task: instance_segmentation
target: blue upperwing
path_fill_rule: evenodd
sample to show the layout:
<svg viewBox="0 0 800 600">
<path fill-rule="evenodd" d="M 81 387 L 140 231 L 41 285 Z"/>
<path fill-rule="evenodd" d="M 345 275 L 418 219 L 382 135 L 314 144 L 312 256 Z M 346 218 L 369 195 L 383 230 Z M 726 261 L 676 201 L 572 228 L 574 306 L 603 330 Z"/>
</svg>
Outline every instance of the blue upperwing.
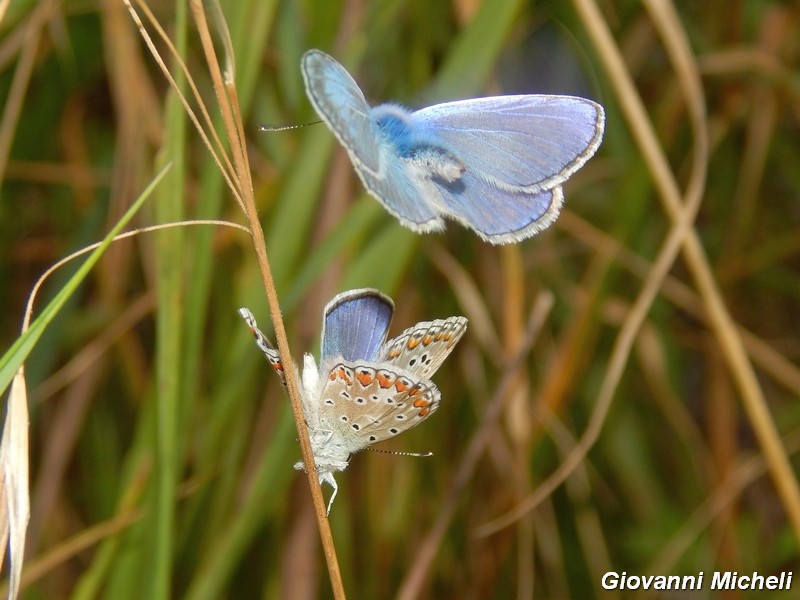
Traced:
<svg viewBox="0 0 800 600">
<path fill-rule="evenodd" d="M 522 95 L 490 97 L 458 101 L 431 106 L 414 112 L 411 119 L 454 152 L 472 172 L 499 188 L 535 192 L 550 189 L 562 183 L 593 155 L 601 142 L 604 128 L 604 112 L 601 106 L 589 100 L 567 96 Z"/>
<path fill-rule="evenodd" d="M 379 350 L 386 341 L 393 314 L 393 303 L 391 299 L 375 289 L 359 289 L 340 293 L 325 308 L 322 333 L 321 364 L 328 359 L 342 358 L 349 361 L 367 360 L 372 361 L 377 359 Z"/>
</svg>

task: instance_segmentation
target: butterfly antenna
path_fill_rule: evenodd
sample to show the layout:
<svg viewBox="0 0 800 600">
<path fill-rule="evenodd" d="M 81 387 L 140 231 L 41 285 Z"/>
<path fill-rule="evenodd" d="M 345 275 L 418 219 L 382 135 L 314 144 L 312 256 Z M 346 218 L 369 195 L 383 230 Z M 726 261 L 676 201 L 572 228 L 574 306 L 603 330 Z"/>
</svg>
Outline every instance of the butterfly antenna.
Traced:
<svg viewBox="0 0 800 600">
<path fill-rule="evenodd" d="M 259 131 L 270 132 L 277 132 L 300 128 L 321 123 L 322 123 L 321 119 L 316 121 L 314 121 L 302 124 L 288 125 L 281 126 L 261 125 L 258 128 Z"/>
<path fill-rule="evenodd" d="M 400 456 L 417 457 L 428 457 L 433 456 L 433 452 L 421 453 L 403 452 L 386 450 L 369 447 L 365 449 L 375 452 L 394 455 Z"/>
</svg>

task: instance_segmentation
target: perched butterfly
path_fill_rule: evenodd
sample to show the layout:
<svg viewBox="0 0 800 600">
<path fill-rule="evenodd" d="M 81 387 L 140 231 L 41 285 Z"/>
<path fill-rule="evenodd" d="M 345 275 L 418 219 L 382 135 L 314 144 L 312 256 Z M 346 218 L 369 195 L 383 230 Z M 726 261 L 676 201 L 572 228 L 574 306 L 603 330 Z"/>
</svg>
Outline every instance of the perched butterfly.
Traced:
<svg viewBox="0 0 800 600">
<path fill-rule="evenodd" d="M 531 236 L 549 226 L 557 217 L 564 200 L 561 185 L 595 153 L 603 137 L 604 109 L 595 102 L 578 97 L 551 95 L 521 95 L 486 97 L 438 104 L 412 112 L 392 103 L 369 107 L 358 85 L 341 64 L 320 50 L 310 50 L 302 57 L 302 71 L 308 96 L 316 111 L 345 148 L 366 189 L 405 226 L 420 234 L 445 229 L 444 216 L 458 221 L 492 244 L 514 243 Z"/>
<path fill-rule="evenodd" d="M 328 512 L 339 489 L 332 473 L 346 469 L 351 454 L 394 436 L 422 422 L 438 408 L 441 393 L 430 379 L 463 335 L 467 325 L 466 317 L 457 317 L 418 323 L 393 340 L 386 340 L 394 309 L 392 300 L 375 289 L 359 289 L 338 294 L 325 308 L 319 368 L 311 354 L 305 354 L 301 385 L 302 403 L 319 480 L 331 485 L 333 492 L 328 504 Z M 251 330 L 259 346 L 285 386 L 284 365 L 278 352 L 259 329 L 251 311 L 240 307 L 239 312 Z M 303 462 L 298 462 L 294 468 L 304 469 Z"/>
</svg>

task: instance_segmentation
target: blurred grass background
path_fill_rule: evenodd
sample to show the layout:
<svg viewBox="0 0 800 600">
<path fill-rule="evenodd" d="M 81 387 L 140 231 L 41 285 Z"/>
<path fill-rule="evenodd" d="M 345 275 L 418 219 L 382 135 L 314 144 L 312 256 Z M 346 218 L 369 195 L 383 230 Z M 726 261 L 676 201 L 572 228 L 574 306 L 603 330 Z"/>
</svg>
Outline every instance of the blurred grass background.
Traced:
<svg viewBox="0 0 800 600">
<path fill-rule="evenodd" d="M 607 598 L 636 596 L 600 588 L 603 573 L 685 575 L 722 570 L 773 574 L 800 568 L 797 536 L 790 525 L 702 301 L 684 261 L 676 261 L 638 334 L 597 443 L 568 479 L 525 516 L 491 535 L 477 536 L 478 528 L 519 505 L 566 459 L 590 422 L 617 337 L 670 225 L 607 75 L 573 3 L 508 1 L 257 1 L 223 2 L 235 51 L 236 79 L 262 224 L 295 358 L 317 349 L 322 306 L 337 292 L 354 287 L 379 287 L 397 302 L 394 333 L 420 320 L 463 314 L 471 320 L 468 334 L 435 378 L 443 402 L 435 417 L 384 446 L 389 450 L 434 452 L 428 460 L 361 452 L 342 475 L 331 521 L 346 588 L 351 598 L 386 598 L 410 590 L 425 598 Z M 112 245 L 91 278 L 44 336 L 26 366 L 30 390 L 32 508 L 24 598 L 316 598 L 330 595 L 304 480 L 291 467 L 299 455 L 287 399 L 235 311 L 249 305 L 267 332 L 271 329 L 250 240 L 242 231 L 199 225 L 141 236 Z M 122 2 L 12 2 L 0 26 L 0 96 L 4 103 L 0 137 L 0 257 L 3 348 L 17 337 L 25 300 L 36 278 L 57 259 L 102 238 L 163 163 L 174 161 L 169 180 L 138 216 L 137 226 L 195 217 L 245 222 L 216 168 L 153 61 Z M 796 4 L 734 1 L 674 5 L 702 76 L 710 146 L 707 183 L 695 225 L 728 308 L 741 327 L 780 436 L 795 464 L 799 431 L 800 169 L 799 18 Z M 262 134 L 257 126 L 305 123 L 316 118 L 303 90 L 298 60 L 312 46 L 330 52 L 350 68 L 370 101 L 396 100 L 413 107 L 450 99 L 500 93 L 566 93 L 596 98 L 607 110 L 606 135 L 599 152 L 566 186 L 566 209 L 553 228 L 514 247 L 492 248 L 455 224 L 442 235 L 419 237 L 400 227 L 362 188 L 325 126 Z M 681 88 L 645 4 L 620 0 L 600 5 L 672 167 L 683 187 L 690 169 L 692 138 Z M 156 15 L 182 52 L 213 116 L 218 114 L 192 20 L 182 2 L 153 4 Z M 455 480 L 479 434 L 487 443 L 463 489 L 453 496 Z M 760 594 L 706 592 L 690 597 L 759 598 Z M 528 337 L 533 342 L 518 371 L 513 360 Z M 63 272 L 46 286 L 51 297 L 70 273 Z M 541 318 L 534 337 L 525 333 L 531 313 Z M 490 405 L 502 406 L 497 423 L 485 422 Z M 431 531 L 434 523 L 446 524 L 440 539 Z"/>
</svg>

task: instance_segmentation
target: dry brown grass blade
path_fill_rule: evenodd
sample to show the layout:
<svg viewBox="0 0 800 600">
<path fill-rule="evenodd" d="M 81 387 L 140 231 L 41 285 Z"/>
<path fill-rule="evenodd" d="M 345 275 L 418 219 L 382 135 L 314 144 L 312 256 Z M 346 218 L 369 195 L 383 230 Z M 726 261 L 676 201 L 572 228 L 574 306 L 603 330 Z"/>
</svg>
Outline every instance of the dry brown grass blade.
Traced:
<svg viewBox="0 0 800 600">
<path fill-rule="evenodd" d="M 152 292 L 148 292 L 126 306 L 124 312 L 94 339 L 87 344 L 69 359 L 67 363 L 51 375 L 33 390 L 34 406 L 50 399 L 73 382 L 112 347 L 121 337 L 155 309 L 156 305 L 156 298 Z"/>
<path fill-rule="evenodd" d="M 491 398 L 488 402 L 479 428 L 472 437 L 455 472 L 451 485 L 433 524 L 419 545 L 415 555 L 415 560 L 406 575 L 396 595 L 398 600 L 412 600 L 419 597 L 424 583 L 435 562 L 434 557 L 443 540 L 465 489 L 474 475 L 477 466 L 487 447 L 503 411 L 504 401 L 510 390 L 516 383 L 518 373 L 522 367 L 554 303 L 552 294 L 540 294 L 530 313 L 523 338 L 514 357 L 507 361 L 505 370 Z"/>
<path fill-rule="evenodd" d="M 28 409 L 29 399 L 25 382 L 23 365 L 15 376 L 11 388 L 0 456 L 0 462 L 3 466 L 3 487 L 0 491 L 7 501 L 0 511 L 0 529 L 5 529 L 6 534 L 10 533 L 9 598 L 16 598 L 22 581 L 31 581 L 30 575 L 21 576 L 26 536 L 30 510 L 28 475 Z M 56 271 L 78 258 L 91 252 L 101 246 L 103 242 L 98 242 L 83 248 L 58 261 L 42 274 L 32 288 L 23 318 L 22 331 L 26 331 L 30 325 L 36 300 L 42 287 Z M 142 234 L 177 227 L 200 225 L 226 226 L 248 232 L 247 228 L 239 224 L 215 220 L 195 220 L 151 226 L 123 233 L 112 238 L 112 243 Z M 67 375 L 73 370 L 66 368 Z M 92 349 L 87 349 L 88 353 L 92 354 Z M 9 518 L 4 522 L 3 517 Z"/>
<path fill-rule="evenodd" d="M 260 224 L 254 197 L 245 137 L 237 100 L 233 69 L 233 56 L 229 55 L 225 60 L 226 68 L 224 74 L 219 64 L 202 3 L 198 0 L 193 0 L 190 6 L 195 17 L 232 150 L 234 166 L 242 196 L 243 209 L 248 222 L 267 298 L 280 355 L 286 364 L 293 365 L 284 323 L 268 257 L 263 231 Z M 332 534 L 330 527 L 305 420 L 298 383 L 293 369 L 288 369 L 286 379 L 293 415 L 300 443 L 307 478 L 334 597 L 341 600 L 346 597 Z M 223 41 L 230 40 L 221 10 L 216 2 L 212 2 L 214 22 L 218 29 L 223 32 L 220 36 Z M 225 46 L 228 53 L 232 52 L 229 42 Z"/>
<path fill-rule="evenodd" d="M 238 184 L 237 173 L 224 150 L 224 146 L 213 126 L 213 122 L 203 102 L 201 96 L 187 67 L 178 53 L 174 45 L 147 6 L 143 2 L 138 3 L 140 8 L 147 18 L 149 23 L 156 29 L 161 40 L 165 43 L 189 86 L 199 108 L 202 120 L 194 110 L 173 76 L 146 29 L 139 15 L 128 0 L 123 0 L 151 54 L 184 107 L 186 112 L 219 168 L 238 204 L 244 210 L 242 198 L 245 192 Z"/>
<path fill-rule="evenodd" d="M 692 230 L 683 243 L 683 253 L 705 305 L 721 352 L 727 363 L 730 374 L 737 386 L 742 397 L 742 402 L 764 453 L 770 471 L 793 527 L 796 539 L 800 540 L 800 487 L 782 443 L 780 435 L 767 406 L 766 399 L 746 351 L 737 326 L 726 307 L 712 274 L 712 271 L 696 231 Z M 654 24 L 661 29 L 666 39 L 669 33 L 679 33 L 681 29 L 670 4 L 660 0 L 647 0 L 646 5 L 652 14 Z M 682 208 L 679 199 L 665 193 L 662 197 L 668 214 L 675 224 L 679 218 Z M 693 102 L 703 102 L 696 65 L 691 65 L 692 82 L 697 81 L 697 89 L 691 88 Z M 689 108 L 693 107 L 695 103 L 689 102 Z M 670 23 L 668 31 L 664 23 Z"/>
<path fill-rule="evenodd" d="M 27 390 L 23 365 L 16 374 L 10 390 L 0 452 L 0 461 L 3 473 L 2 489 L 3 511 L 3 521 L 1 525 L 4 536 L 2 542 L 3 550 L 8 544 L 9 554 L 9 580 L 8 599 L 16 598 L 19 592 L 25 548 L 26 531 L 30 515 L 30 505 L 28 476 L 28 407 Z"/>
<path fill-rule="evenodd" d="M 28 415 L 27 394 L 23 367 L 15 375 L 10 389 L 0 451 L 0 462 L 3 472 L 0 487 L 0 565 L 5 561 L 6 545 L 9 550 L 9 583 L 8 598 L 16 598 L 18 594 L 24 557 L 25 536 L 30 515 L 30 504 L 28 478 Z M 49 9 L 43 5 L 28 22 L 23 46 L 0 123 L 0 180 L 3 179 L 14 134 L 34 65 L 44 13 Z M 0 20 L 7 10 L 8 2 L 0 6 Z"/>
<path fill-rule="evenodd" d="M 225 72 L 221 69 L 202 3 L 194 1 L 190 4 L 198 29 L 233 156 L 232 164 L 224 152 L 211 120 L 189 73 L 174 47 L 145 4 L 137 4 L 167 45 L 195 95 L 209 133 L 207 134 L 152 41 L 136 11 L 128 0 L 124 0 L 151 53 L 183 104 L 186 111 L 218 165 L 248 222 L 264 285 L 279 351 L 287 364 L 293 364 L 267 254 L 265 241 L 258 217 L 254 199 L 243 126 L 239 112 L 235 86 L 230 40 L 220 7 L 214 3 L 212 16 L 227 53 Z M 314 467 L 313 455 L 304 421 L 297 382 L 291 376 L 287 378 L 287 387 L 297 428 L 324 551 L 335 596 L 341 599 L 345 596 L 331 531 L 328 523 L 321 489 Z"/>
<path fill-rule="evenodd" d="M 692 544 L 696 542 L 700 532 L 706 529 L 714 518 L 725 510 L 744 493 L 749 486 L 768 471 L 768 465 L 762 456 L 754 456 L 740 462 L 726 480 L 721 482 L 717 488 L 696 509 L 676 532 L 644 572 L 653 573 L 664 573 L 671 572 Z M 793 455 L 800 451 L 800 432 L 795 431 L 786 439 L 786 447 Z M 641 598 L 652 598 L 650 594 L 642 594 Z"/>
<path fill-rule="evenodd" d="M 10 4 L 10 0 L 1 0 L 0 3 L 0 23 L 1 23 L 5 15 Z"/>
<path fill-rule="evenodd" d="M 45 554 L 38 557 L 27 565 L 21 581 L 23 589 L 53 571 L 56 566 L 74 558 L 82 552 L 97 545 L 101 541 L 125 530 L 142 517 L 142 510 L 131 510 L 86 529 L 77 535 Z"/>
<path fill-rule="evenodd" d="M 21 589 L 24 589 L 51 572 L 55 566 L 73 558 L 81 552 L 96 545 L 101 541 L 123 531 L 142 517 L 143 512 L 137 508 L 151 471 L 151 463 L 146 459 L 141 461 L 136 473 L 126 489 L 121 496 L 116 516 L 89 528 L 72 537 L 45 554 L 37 557 L 27 564 L 21 580 Z M 70 590 L 74 593 L 81 595 L 78 590 Z"/>
<path fill-rule="evenodd" d="M 700 79 L 687 41 L 676 15 L 663 4 L 658 5 L 659 14 L 655 16 L 664 45 L 672 61 L 681 89 L 684 93 L 694 135 L 694 148 L 692 168 L 684 204 L 675 178 L 664 155 L 641 98 L 636 90 L 621 54 L 596 4 L 590 0 L 574 0 L 576 7 L 604 62 L 620 102 L 662 198 L 669 198 L 676 208 L 670 214 L 672 226 L 632 308 L 616 339 L 609 364 L 587 427 L 575 449 L 532 495 L 506 514 L 478 529 L 478 535 L 488 535 L 515 522 L 534 508 L 566 479 L 577 468 L 599 436 L 630 355 L 636 336 L 678 253 L 693 233 L 692 224 L 702 199 L 708 158 L 708 140 L 705 128 L 705 108 Z"/>
<path fill-rule="evenodd" d="M 39 44 L 42 31 L 53 7 L 53 2 L 42 2 L 33 12 L 24 26 L 23 40 L 20 49 L 20 54 L 8 94 L 5 101 L 0 122 L 0 181 L 4 180 L 10 151 L 31 78 L 39 50 Z"/>
<path fill-rule="evenodd" d="M 480 534 L 487 534 L 510 524 L 533 508 L 570 474 L 597 438 L 637 331 L 662 284 L 680 246 L 684 252 L 720 346 L 759 440 L 797 537 L 800 538 L 800 491 L 744 347 L 744 343 L 719 294 L 697 234 L 690 226 L 701 199 L 708 145 L 703 120 L 705 113 L 698 71 L 690 53 L 677 18 L 667 3 L 655 1 L 647 3 L 676 68 L 696 134 L 693 174 L 686 192 L 687 202 L 683 205 L 676 182 L 660 149 L 641 103 L 619 53 L 596 5 L 588 0 L 574 0 L 604 59 L 641 148 L 673 225 L 636 303 L 620 333 L 596 408 L 578 449 L 533 495 L 513 511 L 480 529 Z"/>
<path fill-rule="evenodd" d="M 559 219 L 559 226 L 572 234 L 574 238 L 590 246 L 596 253 L 615 258 L 622 266 L 637 277 L 644 279 L 652 267 L 650 262 L 622 245 L 615 239 L 586 221 L 566 211 Z M 774 379 L 795 395 L 800 395 L 800 369 L 766 341 L 751 331 L 740 326 L 739 331 L 748 354 L 756 364 Z M 675 277 L 666 276 L 660 293 L 672 303 L 699 321 L 708 325 L 710 321 L 701 299 L 694 290 Z"/>
</svg>

